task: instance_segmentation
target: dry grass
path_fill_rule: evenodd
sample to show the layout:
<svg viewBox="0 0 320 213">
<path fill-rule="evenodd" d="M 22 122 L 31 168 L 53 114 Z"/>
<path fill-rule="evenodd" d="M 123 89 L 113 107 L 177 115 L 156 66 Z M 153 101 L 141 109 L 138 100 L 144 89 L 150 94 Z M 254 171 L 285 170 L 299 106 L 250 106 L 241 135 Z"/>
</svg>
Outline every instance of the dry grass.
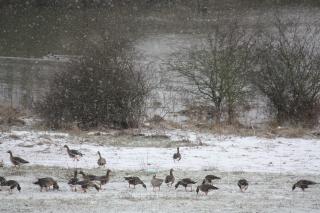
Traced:
<svg viewBox="0 0 320 213">
<path fill-rule="evenodd" d="M 20 110 L 17 109 L 9 106 L 0 105 L 0 124 L 3 125 L 13 126 L 17 125 L 18 126 L 25 125 L 25 122 L 19 117 L 25 116 L 25 113 Z"/>
</svg>

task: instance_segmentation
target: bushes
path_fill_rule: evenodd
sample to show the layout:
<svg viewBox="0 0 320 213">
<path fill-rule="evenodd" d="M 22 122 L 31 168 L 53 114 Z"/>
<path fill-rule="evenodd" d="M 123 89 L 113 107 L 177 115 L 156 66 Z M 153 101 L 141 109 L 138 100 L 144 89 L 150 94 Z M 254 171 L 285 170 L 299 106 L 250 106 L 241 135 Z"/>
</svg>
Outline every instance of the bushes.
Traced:
<svg viewBox="0 0 320 213">
<path fill-rule="evenodd" d="M 297 22 L 286 23 L 279 19 L 277 19 L 274 26 L 276 30 L 271 34 L 263 33 L 259 40 L 263 42 L 257 49 L 257 70 L 252 74 L 253 80 L 253 84 L 269 99 L 272 106 L 275 110 L 276 118 L 279 123 L 287 122 L 296 123 L 301 123 L 311 125 L 318 122 L 320 93 L 320 53 L 318 49 L 317 41 L 319 37 L 319 33 L 315 27 L 307 26 L 305 23 L 303 26 L 296 24 Z"/>
<path fill-rule="evenodd" d="M 93 46 L 86 51 L 86 55 L 82 57 L 79 61 L 72 63 L 69 69 L 57 74 L 50 85 L 50 90 L 46 95 L 42 101 L 38 103 L 36 108 L 39 113 L 45 120 L 47 125 L 53 128 L 59 128 L 66 123 L 75 122 L 83 128 L 95 127 L 99 125 L 105 125 L 109 127 L 124 128 L 134 127 L 138 126 L 140 120 L 143 112 L 144 102 L 148 92 L 146 81 L 142 70 L 134 69 L 133 61 L 124 51 L 127 42 L 118 41 L 109 39 L 104 41 L 98 46 Z"/>
<path fill-rule="evenodd" d="M 221 111 L 226 111 L 228 116 L 228 123 L 232 123 L 236 115 L 235 112 L 240 103 L 244 101 L 247 94 L 257 91 L 268 99 L 278 124 L 288 122 L 292 124 L 313 125 L 318 124 L 320 93 L 320 62 L 319 41 L 320 35 L 317 27 L 308 25 L 297 20 L 284 21 L 279 18 L 275 18 L 274 25 L 268 29 L 264 29 L 260 32 L 249 32 L 238 25 L 225 25 L 214 29 L 204 48 L 191 48 L 187 50 L 186 56 L 180 53 L 176 56 L 173 68 L 193 85 L 191 92 L 200 94 L 200 97 L 208 100 L 214 105 L 216 118 L 220 122 Z M 255 41 L 250 40 L 251 35 L 255 35 Z"/>
</svg>

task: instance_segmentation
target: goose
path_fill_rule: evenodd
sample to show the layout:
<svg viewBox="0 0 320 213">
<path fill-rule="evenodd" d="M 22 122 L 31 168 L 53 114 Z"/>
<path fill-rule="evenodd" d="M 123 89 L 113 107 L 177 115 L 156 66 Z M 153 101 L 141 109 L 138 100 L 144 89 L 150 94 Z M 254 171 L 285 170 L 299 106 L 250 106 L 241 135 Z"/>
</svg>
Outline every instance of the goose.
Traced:
<svg viewBox="0 0 320 213">
<path fill-rule="evenodd" d="M 153 192 L 157 186 L 158 187 L 160 192 L 160 187 L 162 184 L 164 180 L 162 179 L 156 178 L 156 175 L 154 175 L 151 181 L 151 184 L 153 188 Z"/>
<path fill-rule="evenodd" d="M 96 184 L 91 181 L 87 180 L 81 180 L 83 181 L 79 181 L 75 184 L 78 185 L 80 185 L 82 190 L 83 190 L 84 193 L 86 193 L 88 188 L 94 187 L 98 192 L 100 189 Z"/>
<path fill-rule="evenodd" d="M 68 182 L 69 187 L 70 185 L 71 191 L 75 191 L 76 193 L 77 189 L 76 186 L 78 181 L 80 180 L 77 178 L 77 174 L 78 174 L 77 170 L 75 170 L 74 173 L 73 179 L 72 177 Z"/>
<path fill-rule="evenodd" d="M 1 186 L 4 187 L 9 187 L 9 191 L 12 192 L 15 187 L 19 192 L 21 192 L 21 188 L 18 182 L 14 180 L 7 180 L 9 181 L 5 181 L 1 183 Z"/>
<path fill-rule="evenodd" d="M 177 153 L 174 153 L 173 156 L 174 161 L 177 161 L 175 160 L 180 161 L 181 159 L 181 155 L 179 151 L 179 147 L 177 147 Z"/>
<path fill-rule="evenodd" d="M 241 191 L 242 192 L 246 191 L 248 188 L 249 183 L 248 182 L 246 179 L 241 179 L 239 180 L 237 185 L 238 185 Z"/>
<path fill-rule="evenodd" d="M 135 186 L 140 184 L 146 189 L 147 189 L 145 184 L 143 182 L 139 177 L 132 176 L 130 177 L 124 177 L 124 179 L 128 181 L 129 185 L 129 189 L 131 184 L 132 185 L 133 185 L 135 189 Z"/>
<path fill-rule="evenodd" d="M 6 180 L 4 177 L 0 176 L 0 184 L 4 183 Z"/>
<path fill-rule="evenodd" d="M 212 184 L 213 179 L 214 180 L 218 180 L 221 179 L 221 178 L 214 175 L 206 175 L 204 180 L 207 182 L 205 183 Z"/>
<path fill-rule="evenodd" d="M 170 174 L 166 176 L 165 181 L 165 182 L 167 185 L 168 187 L 171 182 L 171 187 L 173 183 L 174 183 L 175 179 L 175 177 L 173 175 L 173 171 L 175 170 L 171 169 L 170 170 Z"/>
<path fill-rule="evenodd" d="M 99 158 L 97 162 L 98 166 L 102 166 L 105 167 L 106 163 L 106 159 L 102 157 L 101 156 L 100 152 L 98 150 L 97 154 L 99 155 Z"/>
<path fill-rule="evenodd" d="M 95 179 L 99 176 L 88 174 L 86 174 L 82 171 L 80 171 L 79 174 L 81 174 L 84 180 L 87 180 L 92 181 L 97 180 Z"/>
<path fill-rule="evenodd" d="M 298 182 L 293 185 L 292 190 L 292 191 L 295 190 L 296 187 L 303 189 L 301 190 L 303 191 L 311 185 L 320 184 L 318 183 L 313 181 L 307 180 L 299 180 Z"/>
<path fill-rule="evenodd" d="M 40 178 L 35 182 L 32 184 L 39 185 L 40 187 L 40 191 L 41 193 L 43 188 L 45 188 L 47 192 L 49 188 L 50 189 L 51 186 L 53 186 L 53 190 L 59 190 L 59 187 L 57 183 L 53 178 L 47 177 L 45 178 Z"/>
<path fill-rule="evenodd" d="M 10 154 L 10 160 L 15 167 L 18 166 L 22 165 L 20 164 L 25 164 L 29 163 L 29 162 L 19 157 L 17 157 L 13 156 L 12 152 L 10 150 L 6 152 Z"/>
<path fill-rule="evenodd" d="M 100 182 L 100 189 L 102 189 L 102 185 L 103 185 L 107 184 L 110 180 L 110 175 L 111 171 L 109 168 L 106 173 L 106 175 L 101 176 L 97 176 L 95 179 L 95 180 Z"/>
<path fill-rule="evenodd" d="M 209 191 L 213 190 L 217 190 L 218 188 L 210 184 L 208 184 L 204 183 L 206 184 L 201 184 L 201 185 L 197 187 L 196 192 L 198 195 L 199 191 L 201 191 L 205 193 L 205 195 L 207 195 Z"/>
<path fill-rule="evenodd" d="M 190 187 L 191 187 L 191 192 L 192 190 L 192 185 L 196 183 L 196 182 L 192 180 L 189 178 L 183 178 L 185 179 L 181 179 L 180 182 L 179 180 L 175 186 L 175 188 L 176 190 L 179 186 L 180 185 L 184 186 L 186 191 L 188 190 L 185 188 Z"/>
<path fill-rule="evenodd" d="M 72 159 L 75 160 L 79 161 L 79 157 L 81 157 L 85 154 L 83 154 L 79 151 L 78 150 L 70 149 L 68 149 L 70 148 L 66 145 L 63 146 L 67 149 L 67 152 L 70 158 L 74 158 Z"/>
</svg>

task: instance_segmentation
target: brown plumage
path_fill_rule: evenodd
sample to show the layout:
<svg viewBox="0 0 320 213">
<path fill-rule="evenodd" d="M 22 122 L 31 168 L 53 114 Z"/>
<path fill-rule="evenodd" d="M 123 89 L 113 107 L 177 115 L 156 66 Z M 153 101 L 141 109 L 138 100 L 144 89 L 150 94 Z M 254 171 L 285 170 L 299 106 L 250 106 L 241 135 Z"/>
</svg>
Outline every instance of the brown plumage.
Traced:
<svg viewBox="0 0 320 213">
<path fill-rule="evenodd" d="M 196 183 L 196 182 L 192 180 L 189 178 L 183 178 L 185 179 L 181 179 L 180 182 L 179 180 L 175 186 L 175 188 L 176 190 L 179 186 L 180 185 L 184 186 L 186 191 L 187 191 L 187 187 L 191 187 L 191 192 L 192 190 L 192 185 Z"/>
<path fill-rule="evenodd" d="M 177 147 L 177 153 L 174 153 L 173 158 L 175 162 L 176 160 L 179 161 L 181 160 L 181 155 L 179 151 L 179 147 Z"/>
<path fill-rule="evenodd" d="M 156 178 L 156 175 L 154 175 L 151 181 L 151 184 L 153 188 L 154 191 L 158 186 L 159 190 L 160 192 L 160 187 L 162 184 L 164 180 L 159 178 Z"/>
<path fill-rule="evenodd" d="M 196 191 L 198 195 L 199 191 L 201 191 L 205 193 L 205 195 L 207 195 L 209 191 L 213 190 L 217 190 L 218 188 L 210 184 L 200 184 L 202 185 L 198 186 L 196 190 Z"/>
<path fill-rule="evenodd" d="M 0 185 L 5 182 L 6 182 L 6 179 L 4 177 L 0 176 Z"/>
<path fill-rule="evenodd" d="M 82 171 L 80 171 L 79 174 L 81 174 L 84 180 L 87 180 L 92 181 L 96 180 L 96 179 L 98 176 L 90 174 L 86 174 Z"/>
<path fill-rule="evenodd" d="M 132 185 L 133 185 L 135 189 L 135 186 L 141 184 L 146 190 L 146 186 L 143 182 L 139 177 L 132 176 L 130 177 L 124 177 L 126 181 L 127 180 L 129 184 L 129 189 L 131 184 Z"/>
<path fill-rule="evenodd" d="M 39 178 L 37 182 L 32 183 L 40 186 L 40 189 L 41 193 L 43 188 L 45 188 L 47 192 L 49 188 L 50 189 L 51 186 L 53 186 L 53 190 L 59 190 L 59 187 L 57 183 L 54 179 L 50 177 L 45 177 L 47 178 Z"/>
<path fill-rule="evenodd" d="M 98 192 L 100 189 L 96 184 L 91 181 L 87 180 L 81 180 L 83 181 L 79 181 L 75 184 L 78 185 L 80 185 L 82 190 L 83 190 L 84 194 L 87 190 L 87 189 L 91 188 L 95 188 Z"/>
<path fill-rule="evenodd" d="M 97 176 L 95 179 L 95 180 L 100 182 L 100 189 L 102 189 L 102 185 L 103 185 L 107 184 L 110 180 L 110 175 L 111 171 L 109 168 L 106 173 L 106 175 L 101 176 Z"/>
<path fill-rule="evenodd" d="M 10 180 L 6 181 L 6 180 L 0 184 L 2 185 L 0 186 L 5 187 L 9 187 L 9 191 L 12 192 L 14 188 L 15 190 L 15 188 L 20 192 L 21 192 L 21 188 L 18 182 L 14 180 Z"/>
<path fill-rule="evenodd" d="M 19 157 L 13 156 L 12 152 L 9 150 L 10 151 L 6 152 L 10 154 L 10 160 L 14 166 L 20 166 L 21 164 L 25 164 L 29 163 L 29 162 Z"/>
<path fill-rule="evenodd" d="M 296 187 L 301 188 L 302 192 L 303 191 L 311 185 L 320 184 L 318 183 L 313 181 L 305 180 L 299 180 L 298 182 L 293 185 L 292 190 L 293 191 Z"/>
<path fill-rule="evenodd" d="M 205 179 L 204 179 L 206 183 L 211 184 L 212 184 L 213 179 L 214 180 L 218 180 L 221 179 L 221 178 L 214 175 L 209 175 L 205 176 Z"/>
<path fill-rule="evenodd" d="M 170 183 L 171 187 L 173 183 L 174 183 L 175 179 L 175 178 L 173 174 L 173 171 L 175 170 L 171 169 L 170 170 L 170 174 L 166 176 L 165 181 L 165 182 L 167 185 L 168 187 Z"/>
<path fill-rule="evenodd" d="M 246 191 L 248 188 L 249 183 L 248 182 L 246 179 L 241 179 L 239 180 L 237 185 L 238 185 L 241 191 L 242 192 Z"/>
<path fill-rule="evenodd" d="M 78 181 L 80 180 L 77 178 L 77 170 L 75 170 L 74 173 L 73 179 L 72 177 L 68 182 L 69 185 L 71 189 L 71 191 L 75 191 L 76 193 L 77 189 L 76 186 Z"/>
<path fill-rule="evenodd" d="M 102 166 L 105 167 L 106 163 L 106 159 L 102 157 L 101 156 L 100 152 L 98 150 L 97 154 L 98 152 L 99 158 L 97 162 L 98 166 Z"/>
<path fill-rule="evenodd" d="M 79 158 L 83 156 L 83 155 L 80 151 L 72 149 L 68 149 L 70 148 L 66 145 L 63 146 L 67 149 L 67 152 L 70 158 L 73 158 L 71 159 L 79 161 Z"/>
</svg>

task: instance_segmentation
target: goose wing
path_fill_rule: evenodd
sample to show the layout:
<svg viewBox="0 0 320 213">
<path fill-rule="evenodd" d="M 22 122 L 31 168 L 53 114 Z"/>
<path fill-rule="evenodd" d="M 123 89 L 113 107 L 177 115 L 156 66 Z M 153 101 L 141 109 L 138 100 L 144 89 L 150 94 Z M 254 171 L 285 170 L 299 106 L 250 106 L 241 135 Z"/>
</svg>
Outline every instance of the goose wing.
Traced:
<svg viewBox="0 0 320 213">
<path fill-rule="evenodd" d="M 187 184 L 193 184 L 197 183 L 189 178 L 185 178 L 181 180 L 183 181 L 182 182 L 186 183 Z"/>
<path fill-rule="evenodd" d="M 29 163 L 29 162 L 19 157 L 15 157 L 11 158 L 14 159 L 12 160 L 18 163 L 21 163 L 26 164 L 24 163 Z"/>
<path fill-rule="evenodd" d="M 167 175 L 165 179 L 165 183 L 169 183 L 173 181 L 174 177 L 170 175 Z"/>
<path fill-rule="evenodd" d="M 209 175 L 205 176 L 205 179 L 210 181 L 216 179 L 221 179 L 221 178 L 214 175 Z"/>
<path fill-rule="evenodd" d="M 83 156 L 83 155 L 80 151 L 72 149 L 70 150 L 69 150 L 72 155 L 74 155 Z"/>
<path fill-rule="evenodd" d="M 301 185 L 313 185 L 318 184 L 316 182 L 308 180 L 301 180 L 299 181 Z"/>
</svg>

